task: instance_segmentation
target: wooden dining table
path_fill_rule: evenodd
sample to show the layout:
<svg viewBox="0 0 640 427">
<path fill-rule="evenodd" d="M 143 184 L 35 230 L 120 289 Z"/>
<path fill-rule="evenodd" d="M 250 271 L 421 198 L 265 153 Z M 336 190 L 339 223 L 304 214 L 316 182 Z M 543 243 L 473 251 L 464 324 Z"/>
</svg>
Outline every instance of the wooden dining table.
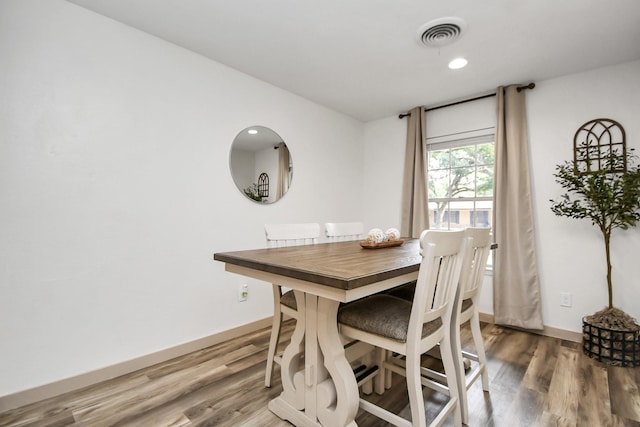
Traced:
<svg viewBox="0 0 640 427">
<path fill-rule="evenodd" d="M 224 263 L 226 271 L 293 289 L 301 319 L 297 321 L 289 344 L 283 353 L 281 367 L 282 393 L 268 404 L 269 409 L 279 417 L 297 426 L 354 426 L 359 404 L 359 395 L 356 377 L 348 360 L 338 331 L 337 314 L 340 303 L 346 303 L 416 280 L 421 260 L 418 239 L 407 239 L 402 245 L 382 248 L 363 248 L 358 241 L 352 241 L 214 253 L 214 259 Z"/>
</svg>

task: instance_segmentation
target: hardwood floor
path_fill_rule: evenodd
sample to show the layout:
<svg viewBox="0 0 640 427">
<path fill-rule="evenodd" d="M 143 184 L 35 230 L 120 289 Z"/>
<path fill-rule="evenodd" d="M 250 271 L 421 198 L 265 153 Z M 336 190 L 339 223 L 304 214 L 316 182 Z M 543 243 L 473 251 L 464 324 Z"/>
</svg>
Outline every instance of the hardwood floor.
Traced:
<svg viewBox="0 0 640 427">
<path fill-rule="evenodd" d="M 263 386 L 269 330 L 264 329 L 245 336 L 108 381 L 0 414 L 0 426 L 290 426 L 267 410 L 267 402 L 281 392 L 278 367 L 270 389 Z M 469 393 L 470 426 L 640 426 L 640 368 L 608 367 L 583 356 L 580 344 L 537 335 L 489 324 L 482 324 L 487 353 L 491 393 L 483 393 L 479 380 L 474 384 Z M 385 401 L 384 406 L 408 416 L 408 402 L 403 378 L 394 377 L 394 386 L 382 396 L 370 395 L 371 401 Z M 445 397 L 425 389 L 428 417 L 446 401 Z M 361 411 L 356 420 L 359 426 L 386 426 L 385 422 Z M 469 330 L 462 333 L 463 348 L 471 343 Z M 282 331 L 285 336 L 290 336 L 293 327 L 289 322 Z M 424 362 L 437 367 L 438 360 L 426 358 Z M 446 425 L 452 425 L 451 416 Z"/>
</svg>

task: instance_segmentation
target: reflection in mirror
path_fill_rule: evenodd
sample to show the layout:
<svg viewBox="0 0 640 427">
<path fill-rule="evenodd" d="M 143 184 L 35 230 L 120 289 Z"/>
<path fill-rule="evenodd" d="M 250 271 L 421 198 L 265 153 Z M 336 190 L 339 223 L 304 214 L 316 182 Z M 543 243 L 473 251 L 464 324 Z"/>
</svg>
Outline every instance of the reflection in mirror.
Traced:
<svg viewBox="0 0 640 427">
<path fill-rule="evenodd" d="M 279 135 L 269 128 L 261 126 L 252 126 L 241 131 L 235 138 L 232 144 L 229 161 L 232 176 L 237 187 L 247 198 L 262 204 L 274 203 L 286 194 L 291 184 L 293 168 L 290 153 L 287 146 Z"/>
</svg>

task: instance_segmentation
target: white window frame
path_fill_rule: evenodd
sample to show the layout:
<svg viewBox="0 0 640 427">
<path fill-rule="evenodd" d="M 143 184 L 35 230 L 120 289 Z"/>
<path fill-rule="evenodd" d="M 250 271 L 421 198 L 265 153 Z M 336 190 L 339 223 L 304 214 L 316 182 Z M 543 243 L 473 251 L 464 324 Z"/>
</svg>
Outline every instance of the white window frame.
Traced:
<svg viewBox="0 0 640 427">
<path fill-rule="evenodd" d="M 428 164 L 428 160 L 429 152 L 437 150 L 457 148 L 472 145 L 482 144 L 490 142 L 494 143 L 494 163 L 495 161 L 495 127 L 490 127 L 467 132 L 463 132 L 426 139 L 426 155 L 425 164 Z M 451 202 L 459 201 L 461 200 L 473 203 L 473 209 L 475 212 L 476 202 L 490 201 L 495 215 L 494 195 L 490 197 L 485 196 L 481 197 L 467 197 L 459 199 L 453 198 L 445 199 Z M 490 261 L 487 266 L 486 270 L 486 274 L 492 274 L 492 255 L 490 255 Z M 434 201 L 443 201 L 443 198 L 435 198 Z M 449 223 L 446 228 L 451 230 L 451 224 Z M 427 170 L 427 181 L 429 178 L 429 174 Z M 492 227 L 491 223 L 488 227 Z M 429 199 L 429 202 L 433 201 Z"/>
</svg>

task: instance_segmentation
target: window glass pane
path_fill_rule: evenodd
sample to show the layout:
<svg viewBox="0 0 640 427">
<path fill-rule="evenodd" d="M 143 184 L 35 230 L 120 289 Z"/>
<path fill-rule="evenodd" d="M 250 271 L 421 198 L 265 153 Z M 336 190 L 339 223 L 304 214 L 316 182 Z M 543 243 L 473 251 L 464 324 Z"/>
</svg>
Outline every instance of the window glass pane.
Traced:
<svg viewBox="0 0 640 427">
<path fill-rule="evenodd" d="M 482 227 L 487 228 L 491 226 L 490 217 L 490 210 L 476 210 L 470 212 L 470 218 L 471 226 L 476 227 Z"/>
<path fill-rule="evenodd" d="M 475 163 L 476 152 L 475 154 L 475 146 L 467 146 L 458 148 L 451 149 L 451 166 L 456 167 L 473 166 Z"/>
<path fill-rule="evenodd" d="M 448 197 L 453 199 L 463 197 L 468 197 L 473 198 L 475 195 L 475 168 L 471 167 L 452 168 L 451 172 Z"/>
<path fill-rule="evenodd" d="M 428 151 L 428 168 L 431 172 L 431 170 L 436 170 L 444 168 L 450 168 L 450 161 L 449 159 L 450 155 L 449 150 L 436 150 L 434 151 Z"/>
<path fill-rule="evenodd" d="M 477 145 L 477 165 L 489 165 L 493 166 L 494 162 L 494 143 L 486 143 Z"/>
<path fill-rule="evenodd" d="M 479 200 L 481 201 L 476 201 L 475 206 L 476 216 L 477 214 L 475 225 L 473 226 L 480 227 L 491 227 L 493 222 L 493 200 Z"/>
<path fill-rule="evenodd" d="M 469 218 L 469 212 L 473 210 L 473 201 L 449 201 L 449 228 L 455 229 L 459 229 L 464 228 L 471 226 Z"/>
<path fill-rule="evenodd" d="M 430 229 L 449 229 L 448 214 L 448 201 L 442 202 L 435 202 L 429 201 L 429 211 Z"/>
<path fill-rule="evenodd" d="M 476 171 L 476 197 L 493 197 L 494 177 L 494 172 L 493 165 L 484 165 L 478 167 Z"/>
<path fill-rule="evenodd" d="M 447 198 L 449 189 L 449 176 L 450 174 L 448 168 L 443 170 L 430 170 L 428 180 L 428 195 L 430 199 L 435 198 Z"/>
</svg>

